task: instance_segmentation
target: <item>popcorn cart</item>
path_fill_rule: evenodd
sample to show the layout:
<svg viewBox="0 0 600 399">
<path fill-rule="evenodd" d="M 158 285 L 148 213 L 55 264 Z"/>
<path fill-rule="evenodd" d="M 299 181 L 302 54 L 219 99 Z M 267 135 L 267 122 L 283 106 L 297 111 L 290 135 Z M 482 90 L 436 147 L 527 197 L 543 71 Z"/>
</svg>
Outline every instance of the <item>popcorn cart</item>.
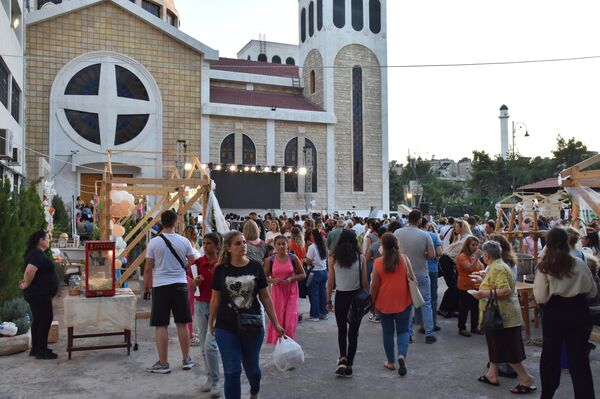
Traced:
<svg viewBox="0 0 600 399">
<path fill-rule="evenodd" d="M 85 293 L 86 297 L 111 296 L 115 296 L 115 279 L 114 266 L 115 260 L 114 256 L 115 252 L 115 243 L 111 241 L 86 241 L 86 259 L 85 266 L 86 286 Z"/>
</svg>

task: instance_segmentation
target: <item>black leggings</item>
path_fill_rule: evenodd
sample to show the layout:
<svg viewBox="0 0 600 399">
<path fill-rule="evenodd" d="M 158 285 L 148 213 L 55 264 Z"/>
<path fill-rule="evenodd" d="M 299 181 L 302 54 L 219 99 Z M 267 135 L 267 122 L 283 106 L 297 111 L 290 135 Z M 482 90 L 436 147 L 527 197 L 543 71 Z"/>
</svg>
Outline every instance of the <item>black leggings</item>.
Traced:
<svg viewBox="0 0 600 399">
<path fill-rule="evenodd" d="M 542 388 L 542 399 L 551 399 L 560 384 L 561 370 L 560 360 L 562 343 L 566 343 L 570 374 L 573 383 L 574 399 L 594 399 L 594 388 L 587 347 L 591 318 L 589 308 L 584 294 L 571 298 L 553 296 L 544 307 L 542 322 L 543 332 L 543 347 L 540 362 L 540 369 Z"/>
<path fill-rule="evenodd" d="M 338 331 L 338 342 L 340 354 L 340 357 L 347 357 L 347 366 L 352 366 L 356 352 L 360 325 L 360 321 L 351 323 L 348 320 L 348 311 L 354 297 L 358 290 L 354 291 L 341 291 L 337 290 L 335 296 L 335 314 Z"/>
<path fill-rule="evenodd" d="M 52 298 L 49 296 L 34 296 L 26 298 L 32 314 L 31 334 L 32 338 L 32 350 L 38 351 L 48 349 L 48 336 L 53 318 Z"/>
<path fill-rule="evenodd" d="M 442 255 L 439 262 L 440 268 L 447 286 L 447 290 L 445 292 L 441 303 L 438 310 L 449 313 L 458 311 L 458 299 L 457 276 L 455 264 L 450 257 L 446 255 Z"/>
<path fill-rule="evenodd" d="M 467 292 L 468 291 L 458 290 L 459 301 L 458 326 L 459 330 L 466 330 L 467 315 L 470 311 L 470 327 L 471 331 L 478 329 L 479 309 L 479 301 Z"/>
</svg>

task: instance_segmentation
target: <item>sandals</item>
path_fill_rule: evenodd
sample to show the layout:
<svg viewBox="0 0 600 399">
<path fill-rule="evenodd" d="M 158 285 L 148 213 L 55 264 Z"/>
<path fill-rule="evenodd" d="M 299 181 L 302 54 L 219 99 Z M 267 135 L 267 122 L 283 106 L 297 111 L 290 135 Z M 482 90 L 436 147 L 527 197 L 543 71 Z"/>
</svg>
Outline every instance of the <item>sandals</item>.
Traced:
<svg viewBox="0 0 600 399">
<path fill-rule="evenodd" d="M 471 337 L 471 333 L 469 331 L 465 330 L 459 330 L 459 335 L 466 337 Z"/>
<path fill-rule="evenodd" d="M 388 369 L 386 370 L 394 371 L 396 370 L 395 366 L 391 363 L 388 363 L 387 360 L 384 364 L 384 368 Z"/>
<path fill-rule="evenodd" d="M 495 382 L 495 383 L 489 380 L 486 376 L 487 375 L 483 375 L 476 379 L 480 382 L 490 385 L 494 386 L 498 386 L 500 385 L 499 382 Z"/>
<path fill-rule="evenodd" d="M 527 394 L 532 393 L 536 391 L 537 387 L 533 385 L 531 386 L 527 386 L 519 384 L 510 390 L 511 393 L 516 394 Z"/>
</svg>

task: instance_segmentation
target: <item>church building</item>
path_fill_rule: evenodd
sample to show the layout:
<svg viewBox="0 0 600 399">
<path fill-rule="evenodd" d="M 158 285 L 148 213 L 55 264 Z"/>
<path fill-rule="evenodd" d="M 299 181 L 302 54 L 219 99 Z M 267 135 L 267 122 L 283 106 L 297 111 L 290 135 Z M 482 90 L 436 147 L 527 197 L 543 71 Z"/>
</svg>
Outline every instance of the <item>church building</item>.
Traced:
<svg viewBox="0 0 600 399">
<path fill-rule="evenodd" d="M 68 202 L 74 194 L 88 201 L 95 192 L 110 148 L 115 176 L 168 177 L 173 166 L 180 166 L 186 154 L 198 154 L 217 184 L 216 193 L 224 209 L 360 211 L 389 209 L 387 129 L 387 56 L 386 0 L 298 0 L 299 41 L 297 45 L 251 40 L 232 58 L 220 57 L 218 51 L 179 30 L 179 16 L 172 0 L 32 0 L 26 18 L 26 93 L 25 97 L 26 147 L 35 151 L 26 151 L 26 172 L 29 179 L 53 179 L 56 190 Z M 46 162 L 40 162 L 38 152 L 47 155 Z"/>
</svg>

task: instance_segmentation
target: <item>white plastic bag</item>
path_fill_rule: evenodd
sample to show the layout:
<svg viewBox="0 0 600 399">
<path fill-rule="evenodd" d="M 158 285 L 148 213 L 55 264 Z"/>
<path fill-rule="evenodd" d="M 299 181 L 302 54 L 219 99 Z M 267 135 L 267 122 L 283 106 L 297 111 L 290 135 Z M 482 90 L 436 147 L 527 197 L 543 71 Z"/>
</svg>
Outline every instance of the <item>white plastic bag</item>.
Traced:
<svg viewBox="0 0 600 399">
<path fill-rule="evenodd" d="M 0 324 L 0 335 L 5 336 L 15 336 L 17 333 L 18 328 L 17 327 L 15 323 L 11 322 L 4 322 Z"/>
<path fill-rule="evenodd" d="M 304 353 L 300 345 L 288 336 L 284 336 L 279 338 L 273 352 L 273 361 L 277 369 L 284 371 L 290 370 L 304 362 Z"/>
</svg>

